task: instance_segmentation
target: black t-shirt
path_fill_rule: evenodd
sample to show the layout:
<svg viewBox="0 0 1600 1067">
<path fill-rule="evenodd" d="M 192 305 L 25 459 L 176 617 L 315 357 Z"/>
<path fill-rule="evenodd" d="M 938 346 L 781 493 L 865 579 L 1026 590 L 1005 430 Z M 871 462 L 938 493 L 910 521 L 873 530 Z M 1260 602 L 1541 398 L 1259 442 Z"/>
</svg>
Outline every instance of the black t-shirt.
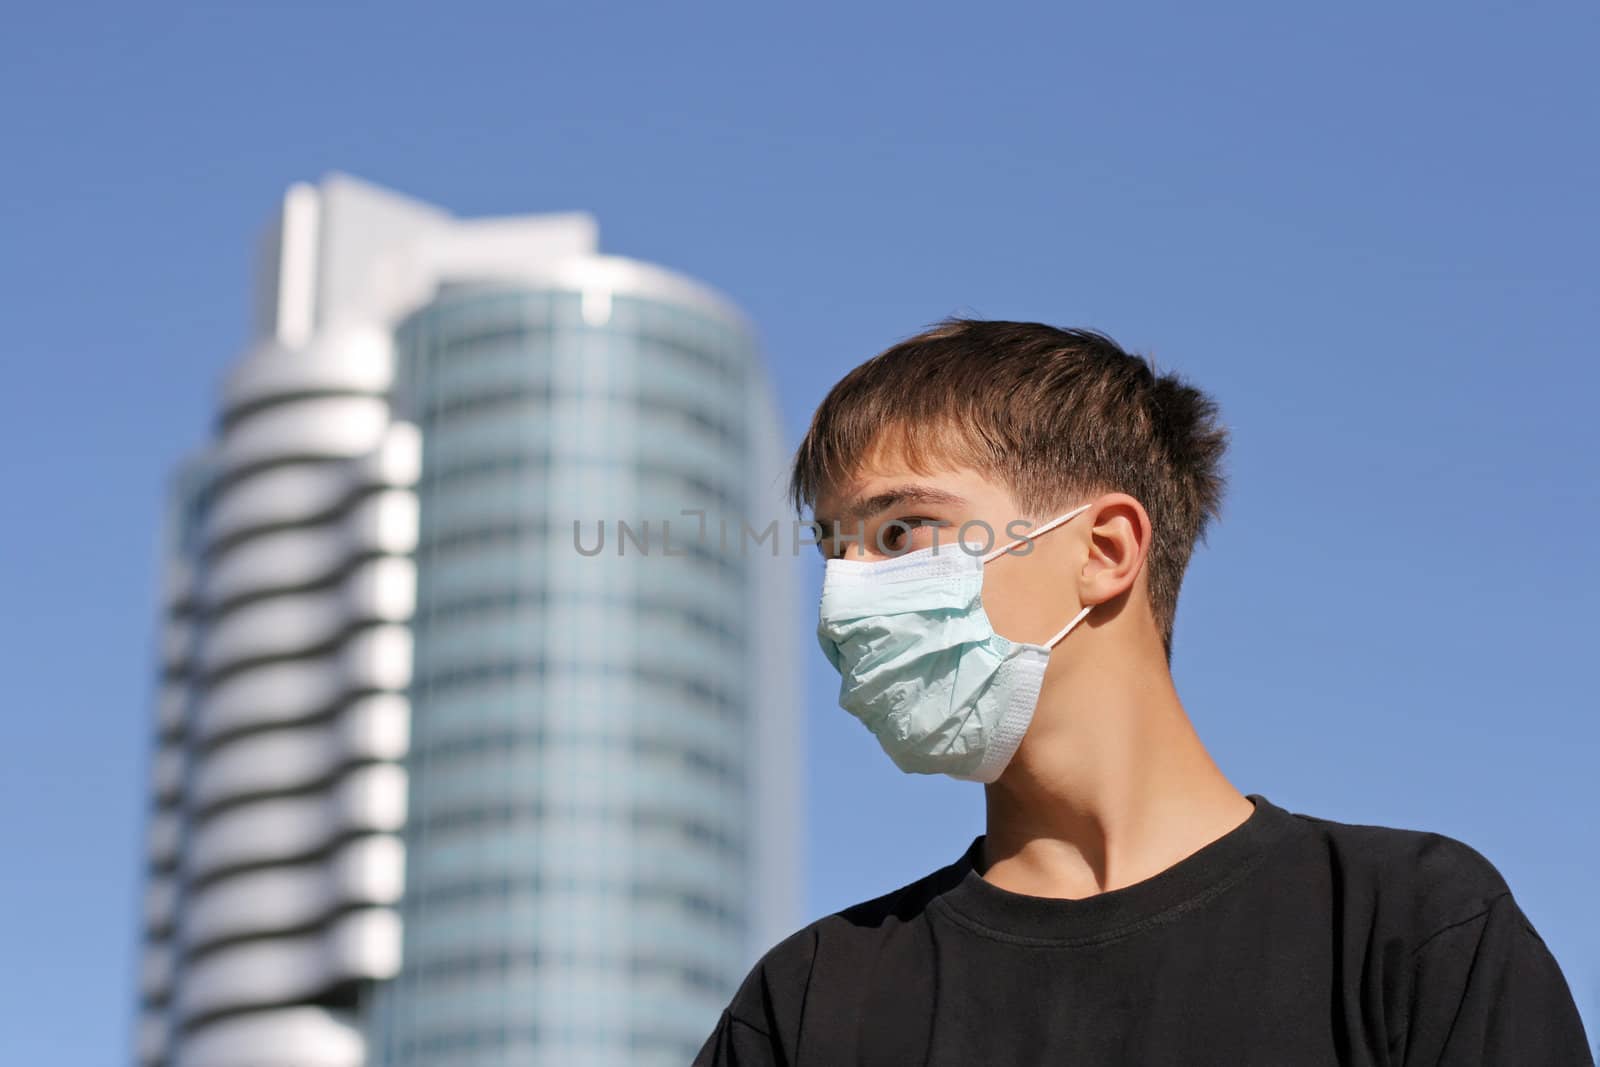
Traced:
<svg viewBox="0 0 1600 1067">
<path fill-rule="evenodd" d="M 1468 846 L 1438 834 L 1339 823 L 1288 812 L 1253 794 L 1255 810 L 1242 824 L 1164 871 L 1137 884 L 1076 901 L 1035 897 L 1003 890 L 981 877 L 982 836 L 954 863 L 896 891 L 816 921 L 773 947 L 749 974 L 695 1060 L 696 1067 L 959 1067 L 1044 1064 L 1257 1065 L 1408 1064 L 1585 1065 L 1594 1063 L 1573 999 L 1558 966 L 1492 864 Z"/>
</svg>

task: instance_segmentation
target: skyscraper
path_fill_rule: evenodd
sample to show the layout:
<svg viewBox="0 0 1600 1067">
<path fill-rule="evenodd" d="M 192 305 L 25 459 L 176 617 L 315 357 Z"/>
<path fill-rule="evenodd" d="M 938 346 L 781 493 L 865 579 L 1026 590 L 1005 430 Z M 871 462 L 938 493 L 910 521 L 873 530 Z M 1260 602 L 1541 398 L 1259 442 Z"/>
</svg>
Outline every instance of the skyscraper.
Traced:
<svg viewBox="0 0 1600 1067">
<path fill-rule="evenodd" d="M 661 267 L 596 253 L 596 224 L 583 214 L 468 220 L 339 174 L 290 189 L 262 250 L 257 340 L 226 378 L 214 439 L 180 466 L 171 494 L 138 1052 L 144 1066 L 686 1063 L 755 953 L 792 928 L 797 914 L 799 730 L 789 633 L 793 614 L 777 416 L 749 326 L 720 295 Z M 779 530 L 765 542 L 744 535 L 775 520 Z"/>
</svg>

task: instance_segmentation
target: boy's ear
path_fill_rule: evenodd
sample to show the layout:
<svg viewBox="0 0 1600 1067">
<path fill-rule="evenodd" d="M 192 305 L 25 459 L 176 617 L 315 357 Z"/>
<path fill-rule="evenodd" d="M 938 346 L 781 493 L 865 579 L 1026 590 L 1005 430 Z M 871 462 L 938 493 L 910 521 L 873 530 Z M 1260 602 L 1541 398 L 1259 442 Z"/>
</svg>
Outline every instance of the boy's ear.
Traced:
<svg viewBox="0 0 1600 1067">
<path fill-rule="evenodd" d="M 1097 499 L 1089 510 L 1090 523 L 1088 553 L 1079 577 L 1080 601 L 1086 605 L 1103 603 L 1121 595 L 1133 586 L 1148 556 L 1153 529 L 1147 513 L 1137 499 L 1125 493 L 1109 493 Z"/>
</svg>

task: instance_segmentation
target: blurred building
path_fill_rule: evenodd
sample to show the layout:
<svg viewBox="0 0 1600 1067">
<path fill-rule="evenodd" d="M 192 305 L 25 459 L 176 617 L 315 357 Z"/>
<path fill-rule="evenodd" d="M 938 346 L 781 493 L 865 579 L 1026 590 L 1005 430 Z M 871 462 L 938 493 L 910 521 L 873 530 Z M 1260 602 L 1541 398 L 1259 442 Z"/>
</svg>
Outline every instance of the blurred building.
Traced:
<svg viewBox="0 0 1600 1067">
<path fill-rule="evenodd" d="M 163 660 L 156 716 L 137 1062 L 148 1067 L 685 1064 L 756 954 L 797 925 L 799 736 L 792 652 L 791 534 L 783 505 L 779 422 L 750 328 L 710 289 L 656 266 L 598 253 L 595 220 L 581 214 L 466 220 L 340 174 L 290 189 L 262 250 L 257 340 L 226 376 L 214 435 L 175 475 L 167 533 Z M 758 544 L 743 532 L 777 519 L 777 538 Z"/>
</svg>

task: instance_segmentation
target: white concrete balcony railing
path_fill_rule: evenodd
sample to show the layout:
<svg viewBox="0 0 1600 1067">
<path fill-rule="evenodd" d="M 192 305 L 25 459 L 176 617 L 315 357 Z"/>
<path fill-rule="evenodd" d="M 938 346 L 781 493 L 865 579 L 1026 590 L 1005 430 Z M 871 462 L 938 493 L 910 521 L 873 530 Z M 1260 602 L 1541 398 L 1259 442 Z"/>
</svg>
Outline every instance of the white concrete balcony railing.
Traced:
<svg viewBox="0 0 1600 1067">
<path fill-rule="evenodd" d="M 178 859 L 181 837 L 180 816 L 175 809 L 168 808 L 153 812 L 146 826 L 147 857 L 153 867 L 164 867 Z"/>
<path fill-rule="evenodd" d="M 178 732 L 184 724 L 184 715 L 189 689 L 185 681 L 169 680 L 162 683 L 156 698 L 156 715 L 158 730 L 164 734 Z"/>
<path fill-rule="evenodd" d="M 174 804 L 180 797 L 183 789 L 186 758 L 185 750 L 181 742 L 169 736 L 160 742 L 152 755 L 150 767 L 151 789 L 156 800 L 163 804 Z"/>
<path fill-rule="evenodd" d="M 405 770 L 394 764 L 375 764 L 355 768 L 327 791 L 306 795 L 268 797 L 219 812 L 194 826 L 183 855 L 185 880 L 193 882 L 230 867 L 290 860 L 316 853 L 341 836 L 356 833 L 396 833 L 403 825 L 407 803 Z"/>
<path fill-rule="evenodd" d="M 148 878 L 144 896 L 143 911 L 144 924 L 147 931 L 156 932 L 168 930 L 174 925 L 177 893 L 175 879 L 166 874 L 151 874 Z"/>
<path fill-rule="evenodd" d="M 139 1067 L 153 1067 L 165 1063 L 169 1049 L 169 1026 L 164 1008 L 142 1009 L 136 1022 L 135 1053 Z"/>
<path fill-rule="evenodd" d="M 228 473 L 260 463 L 290 457 L 349 458 L 368 453 L 377 447 L 389 422 L 388 400 L 380 396 L 317 396 L 277 405 L 249 415 L 227 430 L 216 451 L 220 471 Z"/>
<path fill-rule="evenodd" d="M 196 655 L 196 669 L 208 675 L 241 661 L 263 657 L 288 656 L 325 646 L 354 623 L 371 620 L 402 622 L 412 617 L 415 599 L 415 563 L 405 557 L 380 557 L 359 563 L 337 587 L 268 597 L 243 603 L 209 623 Z"/>
<path fill-rule="evenodd" d="M 315 584 L 340 570 L 354 555 L 375 553 L 408 554 L 415 548 L 418 528 L 418 504 L 414 494 L 405 490 L 387 490 L 364 497 L 335 523 L 313 526 L 291 527 L 249 539 L 226 551 L 209 565 L 199 599 L 209 609 L 236 597 L 266 590 Z"/>
<path fill-rule="evenodd" d="M 188 602 L 194 582 L 194 574 L 191 562 L 181 555 L 173 553 L 167 555 L 163 575 L 163 585 L 162 600 L 168 611 L 180 611 Z"/>
<path fill-rule="evenodd" d="M 339 666 L 350 687 L 356 687 L 400 691 L 410 685 L 413 662 L 413 639 L 409 627 L 396 624 L 362 629 L 344 643 L 339 654 Z"/>
<path fill-rule="evenodd" d="M 309 998 L 343 981 L 356 978 L 387 979 L 397 972 L 400 960 L 400 919 L 392 910 L 384 908 L 347 912 L 324 928 L 304 936 L 245 941 L 222 947 L 186 965 L 184 979 L 175 994 L 175 1013 L 179 1022 L 219 1011 L 274 1004 Z"/>
<path fill-rule="evenodd" d="M 309 392 L 336 391 L 383 393 L 389 388 L 393 370 L 393 345 L 387 332 L 373 325 L 349 322 L 318 334 L 304 348 L 290 348 L 273 341 L 265 341 L 239 361 L 226 377 L 222 389 L 222 406 L 225 413 L 281 397 L 292 397 Z"/>
<path fill-rule="evenodd" d="M 334 653 L 303 660 L 264 663 L 231 676 L 211 688 L 197 703 L 193 734 L 201 745 L 237 730 L 291 723 L 332 709 L 347 693 L 362 689 L 403 690 L 410 682 L 412 662 L 412 638 L 409 628 L 398 623 L 364 628 L 353 632 Z"/>
<path fill-rule="evenodd" d="M 170 1067 L 362 1067 L 367 1061 L 365 1043 L 359 1026 L 351 1016 L 316 1006 L 304 1005 L 260 1010 L 216 1019 L 187 1034 Z"/>
<path fill-rule="evenodd" d="M 175 947 L 171 941 L 162 939 L 146 941 L 141 957 L 139 987 L 141 995 L 147 999 L 155 999 L 164 995 L 171 989 L 175 958 Z"/>
<path fill-rule="evenodd" d="M 161 653 L 161 665 L 164 670 L 176 673 L 186 668 L 193 651 L 195 628 L 189 616 L 168 615 L 162 628 Z"/>
<path fill-rule="evenodd" d="M 384 835 L 357 838 L 340 847 L 332 856 L 304 864 L 246 871 L 199 887 L 192 891 L 180 920 L 177 941 L 185 953 L 225 939 L 311 927 L 351 905 L 392 906 L 399 900 L 404 882 L 404 846 L 397 838 Z"/>
<path fill-rule="evenodd" d="M 204 811 L 221 802 L 240 796 L 304 788 L 324 779 L 345 763 L 361 760 L 403 760 L 409 739 L 409 710 L 406 698 L 395 692 L 362 696 L 329 720 L 320 720 L 306 726 L 247 733 L 208 752 L 193 768 L 188 799 L 193 810 Z"/>
<path fill-rule="evenodd" d="M 351 494 L 367 483 L 359 479 L 366 465 L 361 459 L 335 466 L 317 463 L 294 464 L 262 470 L 229 484 L 221 490 L 206 517 L 201 534 L 202 544 L 208 549 L 220 542 L 261 527 L 307 521 L 335 512 Z"/>
<path fill-rule="evenodd" d="M 200 538 L 206 548 L 259 527 L 308 521 L 334 512 L 352 495 L 374 485 L 407 488 L 415 485 L 420 474 L 421 440 L 416 426 L 395 421 L 387 426 L 375 449 L 341 464 L 294 464 L 265 469 L 228 484 L 213 503 L 205 519 Z"/>
</svg>

